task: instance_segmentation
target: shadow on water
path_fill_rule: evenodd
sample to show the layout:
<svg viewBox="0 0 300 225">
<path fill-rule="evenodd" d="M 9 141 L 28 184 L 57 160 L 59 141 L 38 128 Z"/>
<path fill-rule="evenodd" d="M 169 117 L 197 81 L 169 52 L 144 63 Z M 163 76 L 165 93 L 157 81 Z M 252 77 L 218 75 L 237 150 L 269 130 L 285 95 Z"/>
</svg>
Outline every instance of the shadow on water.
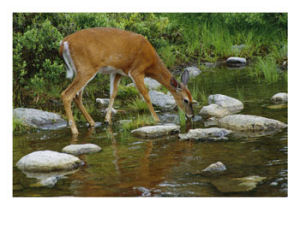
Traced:
<svg viewBox="0 0 300 225">
<path fill-rule="evenodd" d="M 21 136 L 15 136 L 13 140 L 13 196 L 20 196 L 287 196 L 287 129 L 279 133 L 261 137 L 245 137 L 224 142 L 199 142 L 179 141 L 176 135 L 157 139 L 144 139 L 133 137 L 130 133 L 122 131 L 119 126 L 111 127 L 101 126 L 93 129 L 83 127 L 79 129 L 80 134 L 77 138 L 73 139 L 68 128 L 55 131 L 41 131 Z M 287 124 L 287 109 L 271 109 L 266 106 L 272 105 L 270 99 L 273 94 L 280 92 L 287 92 L 287 83 L 283 80 L 270 84 L 263 82 L 258 82 L 249 75 L 250 71 L 247 67 L 243 69 L 233 69 L 221 68 L 209 69 L 203 73 L 191 83 L 206 95 L 220 93 L 240 99 L 244 102 L 245 107 L 242 113 L 257 115 L 279 120 Z M 73 173 L 65 175 L 51 188 L 32 185 L 38 180 L 24 174 L 15 167 L 17 161 L 25 155 L 37 150 L 44 150 L 49 149 L 60 152 L 63 147 L 72 143 L 94 143 L 102 147 L 102 152 L 78 156 L 86 163 L 83 167 Z M 220 176 L 226 181 L 235 178 L 255 175 L 267 178 L 251 192 L 231 193 L 222 193 L 211 183 L 219 177 L 203 177 L 197 173 L 216 161 L 222 161 L 227 167 L 226 173 Z M 181 130 L 186 131 L 191 128 L 204 127 L 201 121 L 193 124 L 187 123 Z M 201 101 L 200 94 L 196 100 Z"/>
</svg>

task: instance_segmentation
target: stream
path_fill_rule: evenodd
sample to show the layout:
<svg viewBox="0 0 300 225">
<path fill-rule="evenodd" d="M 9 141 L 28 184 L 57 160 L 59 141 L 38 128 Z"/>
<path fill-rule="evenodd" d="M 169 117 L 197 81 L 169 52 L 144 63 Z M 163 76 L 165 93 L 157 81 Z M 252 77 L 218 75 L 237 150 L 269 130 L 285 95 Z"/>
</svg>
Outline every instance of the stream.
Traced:
<svg viewBox="0 0 300 225">
<path fill-rule="evenodd" d="M 114 126 L 110 127 L 102 125 L 94 129 L 90 129 L 84 126 L 79 127 L 80 134 L 77 139 L 73 139 L 68 128 L 52 131 L 41 131 L 13 137 L 13 196 L 31 197 L 66 196 L 128 196 L 187 197 L 258 196 L 287 196 L 288 185 L 287 176 L 288 139 L 287 128 L 273 135 L 261 137 L 245 137 L 241 139 L 215 142 L 180 141 L 176 135 L 154 139 L 145 139 L 132 136 L 129 132 L 122 132 L 116 121 Z M 238 68 L 216 67 L 218 68 L 208 68 L 192 81 L 190 88 L 198 87 L 200 93 L 204 93 L 207 97 L 211 94 L 224 94 L 241 100 L 244 104 L 244 110 L 240 113 L 266 117 L 287 123 L 287 108 L 269 108 L 268 106 L 275 105 L 270 100 L 273 95 L 279 92 L 287 92 L 287 82 L 283 77 L 273 84 L 252 77 L 250 67 Z M 72 143 L 93 143 L 99 145 L 103 150 L 98 153 L 80 155 L 79 158 L 84 161 L 85 165 L 73 173 L 63 176 L 52 188 L 32 185 L 38 180 L 28 177 L 16 167 L 17 161 L 25 155 L 38 150 L 52 150 L 60 152 L 62 148 Z M 207 177 L 201 176 L 196 172 L 220 160 L 227 168 L 226 172 L 221 176 L 224 181 L 239 177 L 254 176 L 267 177 L 253 191 L 234 193 L 224 193 L 218 190 L 211 182 L 220 177 Z M 204 127 L 202 120 L 191 124 L 195 128 Z M 131 119 L 132 114 L 124 114 L 121 119 Z M 95 121 L 102 121 L 103 118 L 94 117 Z M 180 130 L 186 131 L 183 125 Z M 115 121 L 121 118 L 115 117 Z"/>
</svg>

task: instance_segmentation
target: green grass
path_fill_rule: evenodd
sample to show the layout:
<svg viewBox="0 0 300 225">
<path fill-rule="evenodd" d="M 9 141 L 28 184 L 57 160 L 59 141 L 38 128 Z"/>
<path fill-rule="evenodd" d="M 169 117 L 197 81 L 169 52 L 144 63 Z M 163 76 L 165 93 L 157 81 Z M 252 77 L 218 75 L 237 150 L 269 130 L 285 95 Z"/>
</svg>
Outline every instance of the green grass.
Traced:
<svg viewBox="0 0 300 225">
<path fill-rule="evenodd" d="M 180 108 L 178 111 L 180 125 L 183 126 L 185 126 L 186 122 L 185 114 Z"/>
<path fill-rule="evenodd" d="M 13 133 L 14 135 L 18 135 L 33 131 L 36 129 L 31 127 L 30 127 L 26 125 L 19 119 L 13 118 Z"/>
<path fill-rule="evenodd" d="M 264 58 L 260 57 L 258 57 L 257 61 L 254 67 L 254 73 L 257 78 L 260 76 L 262 76 L 266 82 L 270 83 L 277 82 L 279 78 L 279 74 L 280 75 L 278 70 L 275 58 L 270 56 L 268 56 Z"/>
<path fill-rule="evenodd" d="M 126 132 L 128 132 L 139 127 L 151 125 L 154 125 L 155 123 L 155 122 L 151 115 L 145 114 L 138 114 L 136 118 L 130 122 L 124 123 L 121 125 L 121 129 Z"/>
<path fill-rule="evenodd" d="M 134 111 L 143 112 L 147 112 L 149 110 L 148 107 L 147 103 L 142 99 L 140 97 L 136 97 L 132 102 L 130 102 L 128 106 L 129 110 Z"/>
</svg>

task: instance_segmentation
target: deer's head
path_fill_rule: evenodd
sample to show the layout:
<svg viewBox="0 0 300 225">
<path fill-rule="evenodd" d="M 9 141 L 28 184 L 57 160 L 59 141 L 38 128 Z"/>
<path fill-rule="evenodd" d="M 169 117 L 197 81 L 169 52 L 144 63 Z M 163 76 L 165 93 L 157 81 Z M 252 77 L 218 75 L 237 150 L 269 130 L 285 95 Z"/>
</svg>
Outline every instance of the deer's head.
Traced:
<svg viewBox="0 0 300 225">
<path fill-rule="evenodd" d="M 171 85 L 174 88 L 174 92 L 172 93 L 177 104 L 180 108 L 184 111 L 187 118 L 193 118 L 194 116 L 193 107 L 192 103 L 193 104 L 192 96 L 190 92 L 187 87 L 187 85 L 189 78 L 189 72 L 186 70 L 185 69 L 181 77 L 181 82 L 178 82 L 173 76 L 170 81 Z"/>
</svg>

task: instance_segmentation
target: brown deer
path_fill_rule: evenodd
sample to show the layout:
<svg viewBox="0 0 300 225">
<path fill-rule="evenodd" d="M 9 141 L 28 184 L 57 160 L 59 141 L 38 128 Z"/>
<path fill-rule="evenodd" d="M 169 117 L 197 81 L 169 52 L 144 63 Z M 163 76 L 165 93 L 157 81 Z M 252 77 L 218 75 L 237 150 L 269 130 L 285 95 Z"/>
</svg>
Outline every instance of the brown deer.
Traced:
<svg viewBox="0 0 300 225">
<path fill-rule="evenodd" d="M 185 113 L 188 118 L 193 117 L 192 96 L 186 86 L 189 78 L 189 74 L 186 70 L 181 77 L 182 83 L 177 82 L 165 66 L 151 44 L 141 35 L 135 33 L 114 28 L 91 28 L 76 32 L 64 38 L 61 42 L 59 53 L 64 58 L 67 68 L 67 78 L 71 78 L 75 75 L 72 82 L 61 94 L 68 121 L 73 135 L 77 135 L 78 131 L 72 114 L 71 103 L 73 99 L 80 110 L 86 119 L 92 127 L 96 124 L 85 108 L 82 103 L 82 94 L 85 86 L 95 77 L 97 73 L 106 74 L 110 74 L 110 100 L 107 112 L 105 117 L 105 121 L 111 124 L 111 116 L 112 108 L 117 92 L 119 81 L 122 76 L 127 76 L 131 78 L 147 104 L 152 115 L 155 121 L 159 122 L 159 118 L 155 112 L 149 97 L 148 90 L 144 83 L 144 76 L 153 78 L 166 87 L 174 97 L 177 104 Z"/>
</svg>

